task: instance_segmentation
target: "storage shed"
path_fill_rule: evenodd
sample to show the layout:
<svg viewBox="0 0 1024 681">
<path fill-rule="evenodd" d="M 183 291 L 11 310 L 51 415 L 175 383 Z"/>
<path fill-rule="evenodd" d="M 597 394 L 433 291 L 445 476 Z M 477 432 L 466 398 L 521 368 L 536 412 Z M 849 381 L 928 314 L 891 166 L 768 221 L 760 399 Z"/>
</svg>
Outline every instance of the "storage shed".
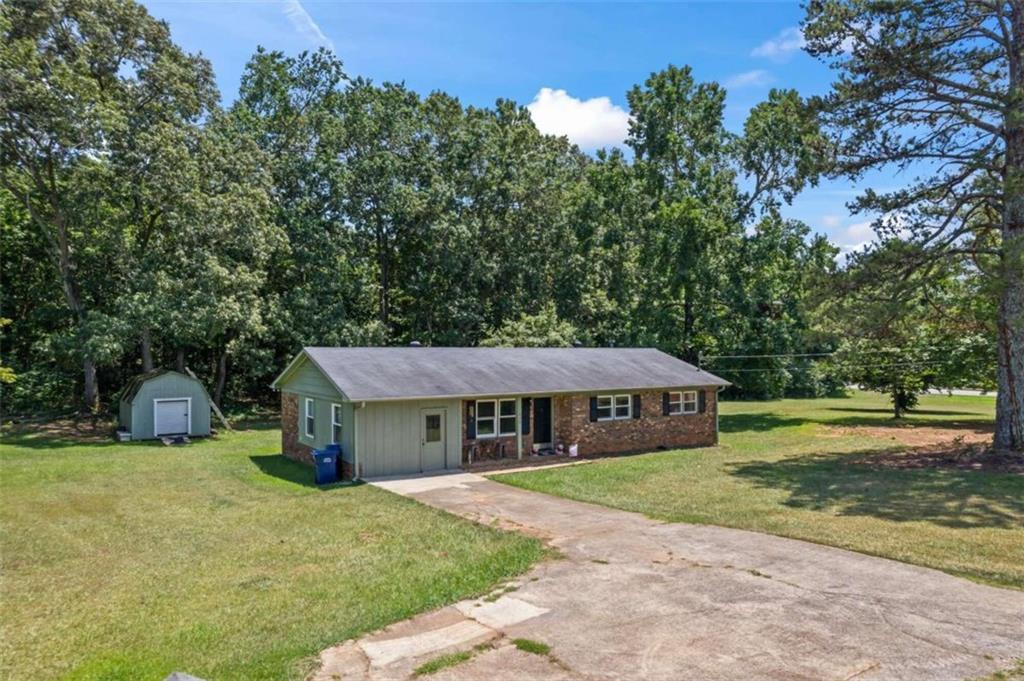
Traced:
<svg viewBox="0 0 1024 681">
<path fill-rule="evenodd" d="M 199 379 L 170 370 L 160 369 L 135 376 L 131 379 L 122 392 L 119 408 L 119 428 L 130 433 L 132 440 L 142 440 L 174 435 L 206 436 L 210 434 L 211 418 L 211 399 Z"/>
</svg>

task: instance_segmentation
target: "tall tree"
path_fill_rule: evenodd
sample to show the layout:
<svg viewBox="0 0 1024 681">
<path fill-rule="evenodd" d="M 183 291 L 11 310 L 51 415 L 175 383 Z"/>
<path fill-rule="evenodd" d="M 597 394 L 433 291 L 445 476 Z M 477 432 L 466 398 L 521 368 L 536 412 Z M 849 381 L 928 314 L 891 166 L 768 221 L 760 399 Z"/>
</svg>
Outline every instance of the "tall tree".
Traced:
<svg viewBox="0 0 1024 681">
<path fill-rule="evenodd" d="M 868 170 L 888 165 L 913 172 L 920 178 L 906 188 L 886 193 L 866 192 L 853 207 L 882 215 L 876 224 L 881 237 L 907 240 L 917 246 L 895 270 L 903 276 L 934 261 L 966 254 L 984 263 L 989 259 L 999 306 L 995 448 L 1024 450 L 1024 0 L 814 0 L 808 5 L 804 30 L 809 52 L 829 62 L 838 74 L 832 93 L 821 102 L 836 145 L 838 173 L 859 177 Z"/>
<path fill-rule="evenodd" d="M 117 353 L 106 330 L 117 316 L 103 310 L 112 297 L 100 289 L 117 287 L 117 257 L 120 252 L 126 206 L 112 205 L 113 198 L 130 178 L 116 175 L 107 160 L 113 155 L 127 159 L 139 136 L 162 126 L 197 120 L 218 97 L 208 62 L 185 53 L 172 42 L 166 25 L 151 18 L 144 8 L 129 0 L 85 0 L 73 2 L 39 1 L 0 4 L 0 149 L 3 184 L 25 207 L 44 240 L 74 328 L 74 345 L 83 373 L 83 403 L 92 410 L 98 406 L 97 364 Z M 137 164 L 159 162 L 159 156 L 135 156 Z"/>
</svg>

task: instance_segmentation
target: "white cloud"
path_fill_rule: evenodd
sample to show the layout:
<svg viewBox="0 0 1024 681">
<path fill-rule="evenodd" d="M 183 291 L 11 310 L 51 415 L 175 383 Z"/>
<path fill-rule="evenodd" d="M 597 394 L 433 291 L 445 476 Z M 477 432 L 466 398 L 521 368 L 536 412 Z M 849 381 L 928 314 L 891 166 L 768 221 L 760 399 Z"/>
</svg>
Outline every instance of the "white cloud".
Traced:
<svg viewBox="0 0 1024 681">
<path fill-rule="evenodd" d="M 628 134 L 629 117 L 628 112 L 616 105 L 607 96 L 583 100 L 572 97 L 563 89 L 546 88 L 541 89 L 527 107 L 536 126 L 544 134 L 563 135 L 582 148 L 590 149 L 622 143 Z"/>
<path fill-rule="evenodd" d="M 732 75 L 724 81 L 725 87 L 735 89 L 745 87 L 763 86 L 769 84 L 774 80 L 772 76 L 768 71 L 761 69 L 757 69 Z"/>
<path fill-rule="evenodd" d="M 824 227 L 830 229 L 834 229 L 839 227 L 842 223 L 842 219 L 840 216 L 831 214 L 821 216 L 821 222 Z"/>
<path fill-rule="evenodd" d="M 788 27 L 779 32 L 775 37 L 764 42 L 752 50 L 751 56 L 766 58 L 779 62 L 787 60 L 793 53 L 801 49 L 807 44 L 801 30 L 797 27 Z"/>
<path fill-rule="evenodd" d="M 303 38 L 316 45 L 326 47 L 332 51 L 336 50 L 334 44 L 323 32 L 303 6 L 300 0 L 283 0 L 283 12 L 294 28 Z"/>
</svg>

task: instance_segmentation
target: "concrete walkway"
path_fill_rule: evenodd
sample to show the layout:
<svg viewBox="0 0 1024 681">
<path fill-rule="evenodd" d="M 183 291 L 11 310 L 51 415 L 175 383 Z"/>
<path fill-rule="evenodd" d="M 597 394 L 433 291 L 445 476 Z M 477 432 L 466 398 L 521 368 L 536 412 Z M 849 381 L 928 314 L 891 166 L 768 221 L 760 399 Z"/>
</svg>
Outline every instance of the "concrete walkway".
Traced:
<svg viewBox="0 0 1024 681">
<path fill-rule="evenodd" d="M 432 675 L 429 679 L 660 679 L 669 680 L 806 679 L 838 681 L 876 679 L 958 680 L 985 675 L 1024 657 L 1024 593 L 983 586 L 936 571 L 804 542 L 726 528 L 657 522 L 640 515 L 515 489 L 470 473 L 378 482 L 378 486 L 479 522 L 498 524 L 544 538 L 566 557 L 541 563 L 496 598 L 467 601 L 393 625 L 381 632 L 324 651 L 318 679 L 407 679 L 417 666 L 446 652 L 474 650 L 472 659 Z M 523 637 L 550 645 L 549 656 L 522 652 L 510 642 Z"/>
</svg>

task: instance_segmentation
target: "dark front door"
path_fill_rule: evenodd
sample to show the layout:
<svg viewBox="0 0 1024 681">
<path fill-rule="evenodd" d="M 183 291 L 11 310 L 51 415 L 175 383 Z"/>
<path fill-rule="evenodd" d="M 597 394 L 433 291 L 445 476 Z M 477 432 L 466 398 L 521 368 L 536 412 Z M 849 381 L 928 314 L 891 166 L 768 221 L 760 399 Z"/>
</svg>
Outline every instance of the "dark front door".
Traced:
<svg viewBox="0 0 1024 681">
<path fill-rule="evenodd" d="M 541 397 L 539 398 L 534 398 L 534 442 L 539 445 L 551 444 L 553 442 L 552 429 L 552 399 L 549 397 Z"/>
</svg>

